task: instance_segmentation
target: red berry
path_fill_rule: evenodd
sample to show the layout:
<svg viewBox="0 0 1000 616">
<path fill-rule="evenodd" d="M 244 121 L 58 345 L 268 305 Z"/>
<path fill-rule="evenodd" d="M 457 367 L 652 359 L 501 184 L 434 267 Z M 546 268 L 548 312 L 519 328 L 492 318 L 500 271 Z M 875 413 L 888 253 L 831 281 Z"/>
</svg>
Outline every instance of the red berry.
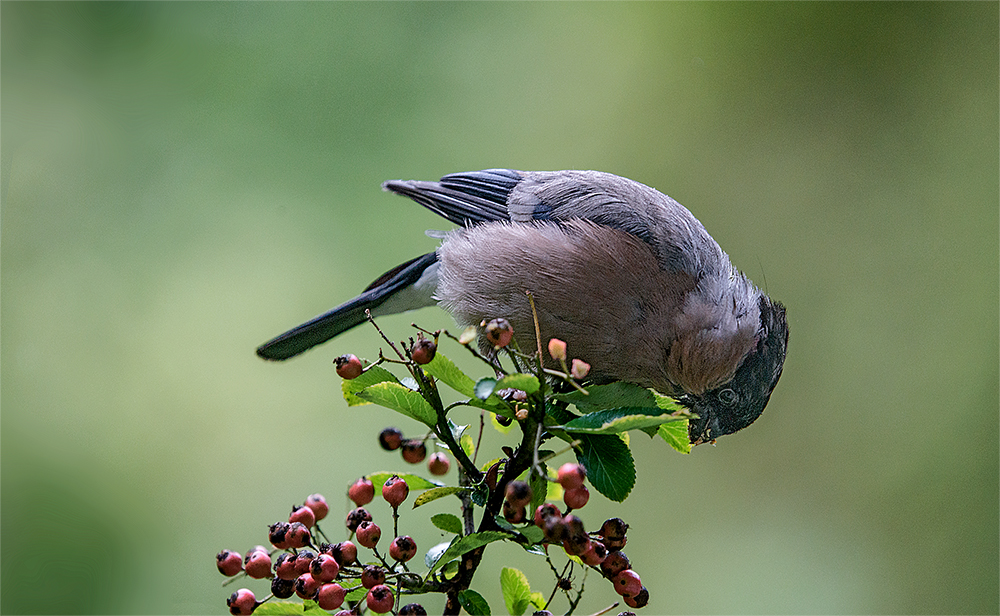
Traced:
<svg viewBox="0 0 1000 616">
<path fill-rule="evenodd" d="M 580 557 L 586 565 L 593 566 L 600 566 L 606 558 L 608 554 L 607 550 L 601 542 L 595 540 L 591 540 L 588 548 Z"/>
<path fill-rule="evenodd" d="M 576 463 L 564 463 L 558 470 L 558 483 L 566 490 L 582 487 L 586 473 L 584 467 Z"/>
<path fill-rule="evenodd" d="M 329 511 L 329 507 L 324 497 L 320 494 L 313 494 L 306 498 L 304 505 L 312 510 L 315 516 L 316 522 L 320 521 L 326 517 Z"/>
<path fill-rule="evenodd" d="M 566 529 L 566 534 L 563 543 L 564 548 L 567 553 L 578 556 L 583 554 L 589 549 L 591 541 L 585 530 L 581 519 L 577 516 L 573 514 L 568 514 L 562 518 Z"/>
<path fill-rule="evenodd" d="M 286 537 L 290 526 L 288 522 L 277 522 L 269 526 L 269 540 L 275 548 L 282 549 L 289 547 Z"/>
<path fill-rule="evenodd" d="M 369 609 L 373 612 L 380 614 L 388 613 L 392 609 L 394 602 L 394 597 L 390 588 L 385 585 L 378 585 L 370 589 L 366 597 L 366 602 Z"/>
<path fill-rule="evenodd" d="M 289 598 L 295 594 L 294 583 L 294 579 L 283 579 L 279 577 L 272 578 L 271 587 L 271 591 L 276 598 L 283 599 Z"/>
<path fill-rule="evenodd" d="M 308 528 L 314 526 L 316 521 L 316 517 L 315 514 L 311 508 L 303 505 L 301 506 L 297 505 L 293 507 L 289 516 L 289 523 L 299 522 Z"/>
<path fill-rule="evenodd" d="M 508 483 L 505 490 L 505 498 L 515 507 L 524 507 L 530 503 L 532 496 L 532 491 L 530 485 L 524 481 L 515 480 Z"/>
<path fill-rule="evenodd" d="M 358 357 L 352 354 L 347 354 L 339 357 L 335 360 L 336 366 L 336 370 L 339 376 L 346 380 L 354 379 L 361 375 L 363 371 L 363 367 L 362 363 Z"/>
<path fill-rule="evenodd" d="M 379 435 L 379 443 L 382 448 L 388 451 L 396 450 L 401 446 L 403 439 L 402 433 L 398 428 L 392 427 L 386 427 Z"/>
<path fill-rule="evenodd" d="M 506 347 L 511 341 L 514 335 L 513 328 L 507 320 L 502 318 L 490 320 L 485 327 L 485 336 L 488 342 L 496 348 Z"/>
<path fill-rule="evenodd" d="M 428 453 L 424 442 L 418 439 L 414 439 L 403 442 L 401 451 L 403 459 L 407 462 L 413 464 L 417 464 L 423 461 Z"/>
<path fill-rule="evenodd" d="M 370 549 L 375 547 L 381 536 L 381 530 L 374 522 L 366 521 L 359 525 L 356 532 L 356 536 L 358 543 L 365 547 Z"/>
<path fill-rule="evenodd" d="M 316 554 L 310 550 L 302 550 L 295 555 L 294 566 L 296 573 L 299 575 L 310 572 L 312 560 L 316 557 Z"/>
<path fill-rule="evenodd" d="M 589 491 L 585 486 L 581 485 L 579 488 L 566 489 L 564 492 L 564 501 L 569 508 L 574 509 L 579 509 L 585 506 L 589 500 Z"/>
<path fill-rule="evenodd" d="M 562 517 L 558 516 L 551 516 L 544 519 L 541 528 L 543 532 L 543 536 L 548 543 L 561 543 L 567 538 L 568 532 Z"/>
<path fill-rule="evenodd" d="M 400 616 L 427 616 L 427 611 L 421 604 L 415 603 L 410 603 L 399 609 L 398 614 Z"/>
<path fill-rule="evenodd" d="M 268 553 L 260 551 L 252 551 L 244 558 L 244 569 L 249 577 L 257 579 L 261 579 L 271 577 L 271 569 L 272 563 Z"/>
<path fill-rule="evenodd" d="M 648 604 L 649 597 L 649 593 L 647 588 L 643 586 L 637 594 L 633 596 L 624 596 L 624 600 L 627 605 L 633 608 L 642 608 Z"/>
<path fill-rule="evenodd" d="M 638 594 L 643 587 L 640 577 L 632 569 L 627 569 L 620 572 L 613 580 L 613 582 L 616 592 L 623 597 L 634 596 Z"/>
<path fill-rule="evenodd" d="M 352 541 L 345 541 L 334 545 L 332 548 L 331 553 L 340 565 L 349 565 L 354 563 L 357 559 L 357 547 Z"/>
<path fill-rule="evenodd" d="M 253 613 L 258 604 L 252 591 L 244 588 L 233 593 L 227 600 L 227 604 L 231 614 L 246 616 Z"/>
<path fill-rule="evenodd" d="M 346 518 L 346 527 L 352 532 L 356 531 L 360 523 L 364 521 L 372 521 L 372 516 L 366 509 L 359 507 L 349 512 Z"/>
<path fill-rule="evenodd" d="M 610 552 L 600 566 L 603 574 L 606 578 L 611 579 L 618 575 L 621 571 L 626 570 L 631 568 L 630 561 L 624 552 L 618 551 L 614 552 Z"/>
<path fill-rule="evenodd" d="M 360 507 L 369 503 L 374 499 L 374 487 L 371 481 L 366 477 L 361 477 L 354 482 L 349 488 L 348 495 L 355 504 Z"/>
<path fill-rule="evenodd" d="M 331 582 L 336 579 L 340 569 L 339 565 L 334 557 L 328 554 L 319 554 L 311 561 L 310 572 L 315 578 L 324 583 Z"/>
<path fill-rule="evenodd" d="M 385 582 L 385 571 L 383 568 L 376 565 L 367 565 L 362 569 L 361 583 L 364 587 L 370 589 Z"/>
<path fill-rule="evenodd" d="M 243 557 L 237 552 L 228 550 L 224 550 L 217 554 L 217 565 L 219 572 L 226 576 L 233 576 L 240 572 L 243 568 Z"/>
<path fill-rule="evenodd" d="M 627 541 L 626 533 L 629 525 L 619 518 L 612 518 L 605 521 L 599 532 L 603 539 L 605 545 L 609 551 L 614 552 L 620 550 L 626 545 Z"/>
<path fill-rule="evenodd" d="M 387 480 L 382 488 L 382 494 L 386 501 L 395 509 L 404 502 L 409 492 L 409 488 L 405 481 L 394 474 Z"/>
<path fill-rule="evenodd" d="M 311 543 L 311 536 L 309 531 L 303 523 L 296 522 L 290 524 L 285 537 L 288 547 L 295 548 L 302 548 Z"/>
<path fill-rule="evenodd" d="M 524 522 L 526 518 L 526 507 L 522 505 L 518 506 L 513 504 L 508 500 L 504 500 L 502 507 L 502 514 L 506 521 L 512 524 L 518 524 Z"/>
<path fill-rule="evenodd" d="M 420 334 L 411 351 L 411 357 L 415 363 L 423 365 L 431 362 L 436 354 L 437 344 L 432 340 L 425 338 Z"/>
<path fill-rule="evenodd" d="M 298 596 L 303 599 L 313 599 L 322 584 L 319 580 L 315 579 L 310 573 L 304 573 L 295 580 L 295 591 Z"/>
<path fill-rule="evenodd" d="M 544 503 L 536 508 L 534 516 L 534 524 L 540 528 L 544 526 L 544 519 L 552 517 L 561 517 L 562 515 L 558 507 L 551 503 Z"/>
<path fill-rule="evenodd" d="M 347 592 L 337 583 L 328 583 L 319 588 L 316 600 L 320 608 L 324 610 L 331 610 L 339 608 L 343 603 Z"/>
<path fill-rule="evenodd" d="M 434 475 L 438 475 L 438 476 L 447 474 L 450 469 L 450 461 L 446 454 L 442 452 L 436 452 L 431 455 L 428 461 L 428 470 Z"/>
<path fill-rule="evenodd" d="M 390 557 L 399 562 L 406 562 L 413 558 L 417 551 L 417 546 L 413 539 L 409 536 L 404 535 L 394 539 L 390 545 L 389 551 Z"/>
<path fill-rule="evenodd" d="M 279 555 L 274 565 L 274 573 L 278 579 L 290 581 L 295 579 L 300 573 L 296 568 L 296 555 L 291 553 L 286 552 Z"/>
</svg>

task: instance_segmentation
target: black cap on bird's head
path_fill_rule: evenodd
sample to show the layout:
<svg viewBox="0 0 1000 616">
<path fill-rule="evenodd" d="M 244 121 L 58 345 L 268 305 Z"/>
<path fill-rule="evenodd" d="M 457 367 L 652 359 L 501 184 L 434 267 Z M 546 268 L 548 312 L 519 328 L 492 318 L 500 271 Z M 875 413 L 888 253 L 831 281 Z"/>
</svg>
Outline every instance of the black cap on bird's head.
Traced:
<svg viewBox="0 0 1000 616">
<path fill-rule="evenodd" d="M 765 294 L 759 300 L 760 324 L 755 345 L 745 357 L 730 381 L 703 394 L 687 396 L 682 401 L 689 405 L 698 418 L 689 421 L 689 438 L 692 445 L 710 442 L 721 436 L 734 433 L 750 425 L 761 415 L 781 374 L 787 350 L 788 330 L 784 305 L 779 302 L 772 302 Z"/>
</svg>

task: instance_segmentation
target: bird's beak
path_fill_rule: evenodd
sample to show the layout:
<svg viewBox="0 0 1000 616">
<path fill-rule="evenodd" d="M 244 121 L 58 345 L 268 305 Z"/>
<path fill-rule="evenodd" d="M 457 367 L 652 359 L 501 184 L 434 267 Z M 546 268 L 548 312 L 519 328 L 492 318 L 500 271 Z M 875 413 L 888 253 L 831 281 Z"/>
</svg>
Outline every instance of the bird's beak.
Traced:
<svg viewBox="0 0 1000 616">
<path fill-rule="evenodd" d="M 689 425 L 689 439 L 692 445 L 697 445 L 705 443 L 714 443 L 716 438 L 719 434 L 718 419 L 711 409 L 707 406 L 696 402 L 691 409 L 694 414 L 698 415 L 698 418 L 690 420 Z"/>
</svg>

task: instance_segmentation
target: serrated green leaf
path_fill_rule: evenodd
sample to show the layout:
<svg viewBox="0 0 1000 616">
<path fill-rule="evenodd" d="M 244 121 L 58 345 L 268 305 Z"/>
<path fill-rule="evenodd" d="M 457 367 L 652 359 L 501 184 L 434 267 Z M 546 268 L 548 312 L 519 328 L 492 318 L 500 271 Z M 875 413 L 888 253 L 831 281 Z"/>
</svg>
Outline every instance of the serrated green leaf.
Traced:
<svg viewBox="0 0 1000 616">
<path fill-rule="evenodd" d="M 501 572 L 501 588 L 507 612 L 512 616 L 521 616 L 526 610 L 530 602 L 531 591 L 527 578 L 524 573 L 514 568 L 504 567 Z"/>
<path fill-rule="evenodd" d="M 676 422 L 683 419 L 666 413 L 655 407 L 624 407 L 620 408 L 595 411 L 572 420 L 561 427 L 569 433 L 616 434 L 630 430 L 637 430 L 657 426 L 670 422 Z"/>
<path fill-rule="evenodd" d="M 345 602 L 358 602 L 364 600 L 367 594 L 368 589 L 363 586 L 359 586 L 359 587 L 352 590 L 347 593 L 345 597 Z M 326 612 L 323 613 L 327 614 Z"/>
<path fill-rule="evenodd" d="M 451 541 L 443 542 L 431 547 L 426 553 L 424 558 L 425 566 L 429 568 L 435 565 L 435 564 L 452 544 L 461 537 L 454 537 Z"/>
<path fill-rule="evenodd" d="M 441 487 L 430 489 L 423 493 L 414 500 L 413 509 L 433 501 L 447 496 L 463 492 L 469 492 L 473 489 L 466 487 L 462 487 L 451 486 L 447 487 Z"/>
<path fill-rule="evenodd" d="M 663 424 L 659 426 L 657 433 L 674 449 L 679 452 L 685 454 L 689 454 L 692 448 L 689 437 L 689 421 L 683 418 L 681 421 Z"/>
<path fill-rule="evenodd" d="M 430 569 L 429 573 L 450 561 L 459 557 L 468 552 L 498 540 L 508 539 L 511 536 L 506 533 L 495 531 L 483 531 L 485 532 L 475 533 L 463 537 L 457 538 L 433 564 L 429 565 Z"/>
<path fill-rule="evenodd" d="M 440 513 L 432 516 L 431 519 L 433 525 L 442 530 L 459 535 L 463 534 L 463 524 L 460 518 L 454 514 L 444 513 Z"/>
<path fill-rule="evenodd" d="M 461 447 L 468 458 L 471 459 L 474 457 L 474 449 L 475 451 L 474 441 L 471 435 L 467 434 L 463 434 L 459 442 Z"/>
<path fill-rule="evenodd" d="M 474 396 L 475 381 L 464 373 L 448 358 L 438 351 L 435 355 L 431 362 L 422 366 L 423 371 L 433 376 L 456 391 L 468 397 Z"/>
<path fill-rule="evenodd" d="M 651 390 L 629 383 L 619 382 L 585 387 L 586 394 L 576 390 L 567 393 L 553 395 L 552 398 L 558 400 L 574 404 L 581 413 L 588 413 L 605 409 L 624 407 L 642 407 L 657 408 L 657 402 L 654 394 Z"/>
<path fill-rule="evenodd" d="M 413 474 L 405 473 L 396 473 L 383 471 L 366 475 L 372 482 L 377 494 L 381 494 L 381 490 L 385 483 L 391 476 L 396 475 L 405 481 L 410 490 L 422 490 L 439 487 L 443 485 L 442 483 L 431 481 Z"/>
<path fill-rule="evenodd" d="M 491 616 L 490 607 L 484 598 L 477 592 L 471 589 L 462 590 L 458 595 L 458 601 L 465 611 L 472 616 Z"/>
<path fill-rule="evenodd" d="M 302 603 L 287 601 L 269 601 L 258 605 L 253 613 L 266 616 L 279 616 L 322 615 L 327 615 L 327 612 L 319 608 L 318 604 L 313 601 L 307 600 Z"/>
<path fill-rule="evenodd" d="M 635 483 L 635 473 L 634 460 L 628 447 L 618 435 L 604 435 L 574 434 L 581 442 L 578 459 L 584 466 L 591 484 L 602 494 L 613 501 L 622 502 L 629 494 Z"/>
<path fill-rule="evenodd" d="M 544 539 L 544 535 L 542 529 L 533 525 L 529 525 L 516 530 L 526 538 L 530 543 L 535 544 L 539 543 Z"/>
<path fill-rule="evenodd" d="M 657 392 L 650 390 L 654 397 L 656 405 L 663 410 L 670 412 L 683 412 L 688 411 L 688 408 L 676 401 L 675 399 Z"/>
<path fill-rule="evenodd" d="M 411 390 L 399 383 L 387 382 L 381 382 L 354 393 L 357 397 L 396 411 L 432 427 L 436 424 L 436 414 L 434 410 L 419 393 Z"/>
<path fill-rule="evenodd" d="M 531 592 L 529 599 L 530 603 L 538 610 L 544 609 L 546 604 L 546 597 L 539 592 Z"/>
<path fill-rule="evenodd" d="M 521 373 L 514 373 L 503 377 L 495 384 L 494 391 L 511 388 L 522 390 L 529 394 L 536 392 L 540 387 L 538 379 L 534 375 Z"/>
<path fill-rule="evenodd" d="M 480 400 L 485 400 L 492 395 L 497 383 L 496 379 L 489 377 L 485 377 L 477 381 L 474 387 L 474 397 Z"/>
<path fill-rule="evenodd" d="M 380 382 L 390 382 L 399 383 L 398 379 L 390 372 L 380 366 L 371 366 L 363 374 L 354 379 L 347 379 L 343 380 L 341 386 L 343 395 L 349 407 L 350 406 L 358 406 L 372 403 L 355 396 L 357 392 Z"/>
</svg>

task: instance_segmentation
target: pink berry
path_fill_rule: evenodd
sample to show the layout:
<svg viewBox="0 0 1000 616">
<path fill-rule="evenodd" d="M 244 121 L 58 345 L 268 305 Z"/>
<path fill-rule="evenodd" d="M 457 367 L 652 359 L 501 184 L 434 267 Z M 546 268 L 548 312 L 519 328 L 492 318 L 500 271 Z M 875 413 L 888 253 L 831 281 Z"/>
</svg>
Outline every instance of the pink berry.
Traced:
<svg viewBox="0 0 1000 616">
<path fill-rule="evenodd" d="M 402 433 L 398 428 L 392 427 L 384 428 L 379 435 L 379 443 L 382 448 L 388 451 L 392 451 L 397 449 L 401 446 L 403 439 Z"/>
<path fill-rule="evenodd" d="M 540 528 L 544 526 L 544 519 L 552 517 L 561 517 L 562 515 L 558 507 L 551 503 L 545 503 L 538 506 L 534 514 L 534 524 Z"/>
<path fill-rule="evenodd" d="M 236 615 L 248 616 L 253 613 L 257 605 L 256 599 L 253 592 L 248 589 L 243 588 L 233 593 L 227 600 L 227 604 L 231 614 Z"/>
<path fill-rule="evenodd" d="M 638 593 L 633 596 L 624 596 L 625 603 L 629 606 L 636 609 L 644 607 L 648 604 L 649 597 L 649 593 L 647 588 L 643 586 Z"/>
<path fill-rule="evenodd" d="M 365 547 L 370 549 L 375 547 L 381 536 L 381 530 L 374 522 L 366 521 L 359 525 L 356 532 L 356 536 L 358 543 Z"/>
<path fill-rule="evenodd" d="M 295 591 L 298 596 L 303 599 L 313 599 L 322 584 L 320 581 L 315 578 L 309 573 L 304 573 L 295 580 Z"/>
<path fill-rule="evenodd" d="M 564 490 L 564 501 L 569 508 L 574 509 L 579 509 L 585 506 L 589 500 L 589 490 L 583 485 L 579 486 L 581 487 Z"/>
<path fill-rule="evenodd" d="M 586 476 L 585 468 L 581 465 L 576 463 L 564 463 L 558 470 L 558 483 L 566 490 L 568 490 L 581 487 Z"/>
<path fill-rule="evenodd" d="M 627 569 L 620 572 L 613 580 L 613 582 L 616 592 L 623 597 L 634 596 L 638 594 L 643 587 L 640 577 L 632 569 Z"/>
<path fill-rule="evenodd" d="M 588 548 L 580 557 L 586 565 L 593 566 L 600 566 L 606 558 L 608 554 L 607 550 L 601 542 L 595 540 L 591 540 Z"/>
<path fill-rule="evenodd" d="M 305 506 L 311 508 L 314 514 L 316 522 L 320 521 L 326 517 L 329 511 L 329 507 L 324 497 L 320 494 L 311 494 L 305 501 Z"/>
<path fill-rule="evenodd" d="M 390 557 L 399 562 L 406 562 L 413 558 L 417 551 L 417 546 L 413 539 L 409 536 L 404 535 L 395 538 L 390 545 L 389 551 Z"/>
<path fill-rule="evenodd" d="M 610 552 L 600 566 L 602 573 L 606 578 L 611 579 L 618 575 L 620 572 L 631 568 L 630 561 L 624 552 L 618 551 Z"/>
<path fill-rule="evenodd" d="M 285 539 L 288 546 L 296 549 L 304 547 L 311 543 L 311 534 L 304 524 L 297 522 L 290 524 Z"/>
<path fill-rule="evenodd" d="M 275 548 L 281 549 L 285 549 L 289 547 L 287 540 L 287 535 L 290 525 L 286 522 L 277 522 L 269 526 L 269 540 Z"/>
<path fill-rule="evenodd" d="M 303 505 L 301 506 L 297 505 L 293 507 L 289 516 L 289 523 L 299 522 L 308 528 L 314 526 L 316 521 L 315 514 L 311 508 Z"/>
<path fill-rule="evenodd" d="M 502 514 L 506 521 L 512 524 L 518 524 L 524 522 L 526 518 L 526 507 L 523 505 L 514 505 L 510 500 L 504 500 L 502 507 Z"/>
<path fill-rule="evenodd" d="M 311 561 L 310 572 L 315 578 L 324 583 L 331 582 L 336 579 L 340 569 L 339 565 L 333 556 L 326 554 L 319 554 Z"/>
<path fill-rule="evenodd" d="M 506 347 L 511 341 L 514 335 L 513 328 L 507 320 L 502 318 L 490 320 L 485 327 L 485 334 L 486 340 L 496 348 Z"/>
<path fill-rule="evenodd" d="M 431 455 L 428 461 L 428 470 L 434 475 L 440 476 L 447 474 L 450 469 L 450 461 L 446 454 L 442 452 L 436 452 Z"/>
<path fill-rule="evenodd" d="M 554 360 L 563 361 L 567 358 L 567 344 L 559 339 L 553 338 L 549 340 L 548 347 L 549 354 Z"/>
<path fill-rule="evenodd" d="M 341 566 L 355 563 L 357 559 L 357 547 L 352 541 L 345 541 L 334 545 L 331 553 Z"/>
<path fill-rule="evenodd" d="M 339 376 L 346 380 L 354 379 L 361 375 L 363 371 L 363 367 L 362 363 L 358 357 L 352 354 L 347 354 L 339 357 L 335 360 L 336 370 Z"/>
<path fill-rule="evenodd" d="M 249 577 L 256 579 L 261 579 L 271 577 L 271 567 L 272 563 L 268 552 L 252 551 L 245 556 L 244 565 L 244 569 Z"/>
<path fill-rule="evenodd" d="M 402 456 L 405 461 L 412 464 L 418 464 L 426 458 L 427 452 L 426 446 L 423 441 L 417 439 L 413 439 L 403 442 L 401 450 Z"/>
<path fill-rule="evenodd" d="M 415 363 L 422 365 L 430 363 L 433 359 L 436 353 L 437 345 L 434 341 L 426 338 L 420 335 L 414 344 L 411 353 L 411 357 Z"/>
<path fill-rule="evenodd" d="M 345 590 L 338 583 L 328 583 L 319 588 L 316 600 L 320 608 L 324 610 L 331 610 L 339 608 L 343 604 L 346 594 Z"/>
<path fill-rule="evenodd" d="M 349 488 L 348 495 L 353 502 L 359 507 L 363 506 L 371 502 L 374 497 L 374 487 L 371 481 L 366 477 L 361 477 L 354 482 Z"/>
<path fill-rule="evenodd" d="M 394 475 L 387 480 L 382 488 L 382 494 L 386 501 L 394 508 L 396 508 L 403 503 L 407 496 L 409 491 L 409 487 L 404 480 Z"/>
<path fill-rule="evenodd" d="M 394 602 L 394 597 L 390 588 L 385 585 L 378 585 L 370 589 L 366 597 L 366 602 L 369 609 L 373 612 L 380 614 L 388 613 L 392 609 Z"/>
<path fill-rule="evenodd" d="M 218 569 L 223 575 L 231 577 L 243 570 L 243 557 L 237 552 L 228 550 L 224 550 L 217 554 L 217 565 Z"/>
<path fill-rule="evenodd" d="M 591 365 L 579 359 L 572 359 L 570 374 L 575 380 L 582 380 L 588 375 L 591 368 Z"/>
<path fill-rule="evenodd" d="M 351 532 L 355 532 L 362 521 L 371 521 L 372 517 L 370 513 L 362 507 L 358 507 L 347 514 L 346 522 L 346 526 Z"/>
<path fill-rule="evenodd" d="M 296 568 L 296 555 L 291 553 L 286 552 L 279 555 L 274 565 L 274 572 L 277 578 L 290 581 L 295 579 L 300 573 Z"/>
<path fill-rule="evenodd" d="M 532 490 L 529 484 L 524 481 L 515 480 L 508 483 L 505 490 L 505 499 L 510 502 L 513 507 L 523 507 L 530 503 L 532 496 Z"/>
<path fill-rule="evenodd" d="M 295 555 L 294 566 L 297 575 L 299 575 L 310 572 L 312 560 L 316 557 L 316 554 L 310 550 L 302 550 Z"/>
<path fill-rule="evenodd" d="M 385 582 L 385 576 L 386 572 L 383 568 L 376 565 L 367 565 L 362 569 L 361 582 L 362 586 L 369 589 L 373 588 Z"/>
</svg>

